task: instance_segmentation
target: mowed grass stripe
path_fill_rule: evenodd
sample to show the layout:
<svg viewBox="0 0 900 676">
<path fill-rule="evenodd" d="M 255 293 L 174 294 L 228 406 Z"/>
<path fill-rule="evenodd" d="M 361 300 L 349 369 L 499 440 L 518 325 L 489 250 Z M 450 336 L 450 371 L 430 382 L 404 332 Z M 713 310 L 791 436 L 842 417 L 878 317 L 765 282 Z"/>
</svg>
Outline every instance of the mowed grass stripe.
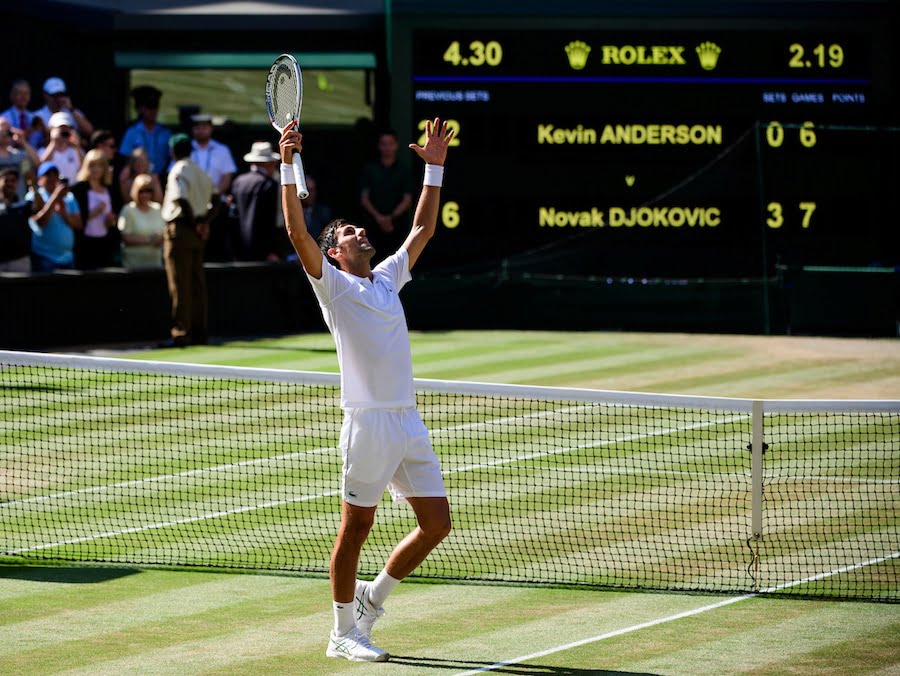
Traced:
<svg viewBox="0 0 900 676">
<path fill-rule="evenodd" d="M 865 653 L 866 673 L 895 663 L 900 649 L 895 639 L 888 651 L 883 638 L 872 641 L 873 652 L 870 657 L 866 648 L 874 636 L 900 635 L 900 615 L 884 612 L 885 607 L 874 604 L 837 604 L 819 601 L 787 602 L 781 600 L 756 598 L 714 613 L 715 616 L 687 618 L 678 623 L 660 627 L 651 632 L 639 632 L 621 640 L 601 647 L 600 659 L 606 668 L 648 673 L 682 674 L 715 673 L 771 674 L 778 673 L 852 673 L 843 653 L 848 645 L 856 645 Z M 813 669 L 807 671 L 802 665 L 809 664 L 811 655 L 818 655 Z"/>
<path fill-rule="evenodd" d="M 328 628 L 330 617 L 327 583 L 310 579 L 185 573 L 144 572 L 140 574 L 151 590 L 156 579 L 173 576 L 191 578 L 197 581 L 167 593 L 148 593 L 137 590 L 128 598 L 109 603 L 98 601 L 81 609 L 90 621 L 70 623 L 70 613 L 64 611 L 27 622 L 11 625 L 8 629 L 23 637 L 16 660 L 25 663 L 53 664 L 60 670 L 81 666 L 92 673 L 132 673 L 149 669 L 157 673 L 197 673 L 214 666 L 243 660 L 253 651 L 268 652 L 280 635 L 286 644 L 303 646 L 304 640 L 322 646 L 322 627 Z M 134 659 L 154 667 L 124 668 Z M 7 643 L 4 635 L 0 640 L 0 647 Z"/>
<path fill-rule="evenodd" d="M 444 352 L 419 354 L 414 352 L 414 370 L 417 376 L 427 378 L 440 373 L 440 379 L 472 379 L 471 373 L 484 374 L 515 370 L 519 367 L 525 367 L 550 363 L 565 366 L 571 363 L 571 348 L 566 345 L 552 345 L 528 345 L 518 348 L 509 348 L 501 350 L 491 350 L 490 346 L 484 347 L 480 346 L 463 350 L 457 349 Z M 645 353 L 639 347 L 625 345 L 615 349 L 605 350 L 602 354 L 591 353 L 590 361 L 603 364 L 631 359 L 638 352 Z"/>
<path fill-rule="evenodd" d="M 738 387 L 757 396 L 763 397 L 774 391 L 787 392 L 786 397 L 814 396 L 820 389 L 822 384 L 837 380 L 846 384 L 864 382 L 885 376 L 883 368 L 863 368 L 854 360 L 820 360 L 800 367 L 781 361 L 771 362 L 761 367 L 737 368 L 725 368 L 700 375 L 687 375 L 683 378 L 649 381 L 646 386 L 649 390 L 663 392 L 702 391 L 710 396 L 719 396 Z"/>
<path fill-rule="evenodd" d="M 612 358 L 609 363 L 592 356 L 582 356 L 565 360 L 543 359 L 538 357 L 523 365 L 505 365 L 502 358 L 495 361 L 494 367 L 478 369 L 475 379 L 489 382 L 512 383 L 524 383 L 538 385 L 553 385 L 563 379 L 576 387 L 586 382 L 592 382 L 612 377 L 619 373 L 638 373 L 643 370 L 656 372 L 661 365 L 670 364 L 674 357 L 683 363 L 703 364 L 717 357 L 704 350 L 657 350 L 650 352 L 634 352 L 622 358 Z M 450 372 L 453 377 L 463 377 L 462 372 Z"/>
<path fill-rule="evenodd" d="M 193 615 L 204 611 L 225 608 L 246 595 L 255 594 L 277 597 L 291 588 L 293 579 L 273 576 L 242 576 L 200 573 L 195 583 L 147 594 L 134 586 L 132 595 L 108 601 L 101 595 L 97 597 L 86 614 L 72 614 L 63 598 L 57 608 L 45 596 L 41 599 L 44 605 L 43 613 L 28 620 L 10 622 L 0 626 L 0 655 L 6 656 L 12 653 L 38 648 L 63 641 L 80 641 L 96 635 L 112 631 L 119 631 L 153 622 L 162 622 Z"/>
</svg>

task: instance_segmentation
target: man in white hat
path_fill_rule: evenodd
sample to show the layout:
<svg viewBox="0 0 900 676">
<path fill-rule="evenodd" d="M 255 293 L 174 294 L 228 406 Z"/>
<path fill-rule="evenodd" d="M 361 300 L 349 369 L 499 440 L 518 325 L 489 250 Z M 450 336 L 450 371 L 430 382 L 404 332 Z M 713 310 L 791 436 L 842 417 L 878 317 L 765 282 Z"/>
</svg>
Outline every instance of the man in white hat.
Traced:
<svg viewBox="0 0 900 676">
<path fill-rule="evenodd" d="M 217 193 L 221 195 L 226 195 L 237 168 L 230 149 L 224 144 L 219 142 L 212 138 L 214 128 L 212 115 L 199 113 L 192 116 L 192 127 L 193 147 L 190 160 L 205 171 L 212 181 Z"/>
<path fill-rule="evenodd" d="M 242 261 L 279 261 L 288 244 L 284 241 L 283 221 L 279 221 L 280 186 L 273 176 L 281 158 L 269 142 L 261 141 L 252 143 L 251 150 L 243 158 L 250 166 L 249 171 L 236 177 L 231 186 L 232 203 L 236 211 L 238 226 L 232 242 L 235 257 Z"/>
<path fill-rule="evenodd" d="M 213 116 L 207 113 L 198 113 L 191 116 L 192 125 L 191 132 L 193 138 L 191 160 L 209 176 L 216 190 L 216 200 L 225 204 L 237 167 L 228 146 L 212 138 L 214 129 Z M 222 208 L 217 211 L 217 220 L 211 224 L 210 238 L 207 243 L 206 260 L 231 260 L 228 250 L 228 208 Z"/>
<path fill-rule="evenodd" d="M 43 120 L 45 127 L 49 129 L 51 116 L 55 113 L 62 112 L 69 114 L 73 121 L 72 128 L 76 129 L 82 138 L 88 139 L 94 130 L 92 124 L 81 110 L 77 109 L 73 104 L 64 81 L 58 77 L 51 77 L 46 80 L 43 86 L 43 92 L 45 103 L 44 107 L 34 113 Z"/>
<path fill-rule="evenodd" d="M 67 180 L 71 185 L 75 183 L 84 155 L 75 126 L 75 121 L 69 113 L 60 111 L 52 114 L 47 121 L 50 134 L 50 140 L 47 146 L 37 151 L 41 162 L 51 162 L 57 166 L 59 170 L 60 178 Z"/>
</svg>

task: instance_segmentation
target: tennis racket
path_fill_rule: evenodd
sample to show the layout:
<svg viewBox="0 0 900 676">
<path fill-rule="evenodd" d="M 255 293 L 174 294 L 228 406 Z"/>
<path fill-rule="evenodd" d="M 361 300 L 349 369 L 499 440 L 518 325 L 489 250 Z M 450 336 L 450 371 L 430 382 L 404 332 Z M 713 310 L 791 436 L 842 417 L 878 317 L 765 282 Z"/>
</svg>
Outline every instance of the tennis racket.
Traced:
<svg viewBox="0 0 900 676">
<path fill-rule="evenodd" d="M 269 118 L 273 126 L 280 134 L 291 121 L 299 123 L 302 100 L 302 74 L 298 63 L 291 54 L 281 54 L 275 61 L 268 74 L 266 85 L 266 105 Z M 300 154 L 295 152 L 292 159 L 298 195 L 302 200 L 309 195 L 305 174 Z"/>
</svg>

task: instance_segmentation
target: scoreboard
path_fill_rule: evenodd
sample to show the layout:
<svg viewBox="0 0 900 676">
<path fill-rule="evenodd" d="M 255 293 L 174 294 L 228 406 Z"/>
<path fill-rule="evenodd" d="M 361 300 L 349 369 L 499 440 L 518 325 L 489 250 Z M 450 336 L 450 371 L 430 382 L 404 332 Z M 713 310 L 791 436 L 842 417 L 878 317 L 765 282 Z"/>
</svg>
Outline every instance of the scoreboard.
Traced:
<svg viewBox="0 0 900 676">
<path fill-rule="evenodd" d="M 441 117 L 457 131 L 448 158 L 438 239 L 423 261 L 432 268 L 496 262 L 540 273 L 658 277 L 757 277 L 774 273 L 776 265 L 864 266 L 897 263 L 897 231 L 889 198 L 898 182 L 898 132 L 891 125 L 893 83 L 884 56 L 890 49 L 885 30 L 876 20 L 767 22 L 757 20 L 651 21 L 550 20 L 480 17 L 472 18 L 401 17 L 396 21 L 392 105 L 400 136 L 424 141 L 425 120 Z"/>
</svg>

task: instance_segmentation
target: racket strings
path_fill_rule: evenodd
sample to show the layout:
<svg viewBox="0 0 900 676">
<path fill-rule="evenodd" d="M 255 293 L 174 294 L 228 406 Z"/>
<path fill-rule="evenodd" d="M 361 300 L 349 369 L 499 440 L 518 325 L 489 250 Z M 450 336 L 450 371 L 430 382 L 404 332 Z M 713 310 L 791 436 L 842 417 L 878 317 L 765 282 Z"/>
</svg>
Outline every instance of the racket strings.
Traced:
<svg viewBox="0 0 900 676">
<path fill-rule="evenodd" d="M 272 112 L 275 122 L 282 128 L 289 122 L 295 119 L 297 110 L 298 82 L 295 70 L 285 63 L 277 68 L 271 88 L 272 100 Z"/>
</svg>

